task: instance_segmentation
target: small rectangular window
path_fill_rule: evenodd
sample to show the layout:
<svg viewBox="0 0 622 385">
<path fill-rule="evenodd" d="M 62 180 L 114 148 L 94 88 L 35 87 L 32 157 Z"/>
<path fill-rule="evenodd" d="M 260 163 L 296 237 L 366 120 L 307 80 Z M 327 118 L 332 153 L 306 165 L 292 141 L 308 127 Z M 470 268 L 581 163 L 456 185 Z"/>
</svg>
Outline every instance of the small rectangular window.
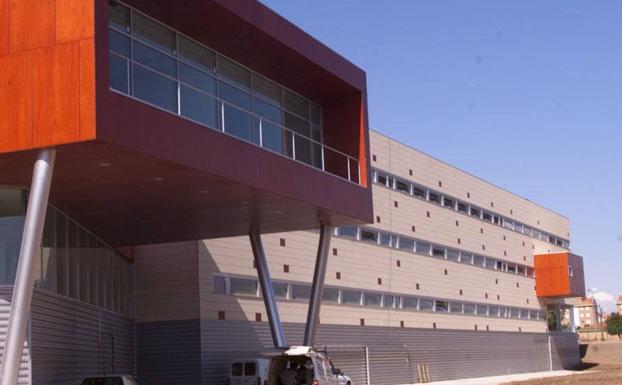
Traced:
<svg viewBox="0 0 622 385">
<path fill-rule="evenodd" d="M 409 184 L 399 180 L 396 180 L 396 190 L 399 191 L 407 193 L 411 194 L 410 193 L 410 186 Z"/>
<path fill-rule="evenodd" d="M 291 287 L 291 299 L 295 299 L 293 300 L 299 299 L 301 300 L 310 298 L 311 290 L 311 286 L 298 284 L 292 284 Z"/>
<path fill-rule="evenodd" d="M 248 362 L 244 364 L 244 375 L 247 376 L 255 376 L 256 374 L 256 364 L 253 362 Z"/>
<path fill-rule="evenodd" d="M 459 253 L 457 250 L 449 249 L 448 248 L 446 258 L 451 261 L 458 262 L 459 260 Z"/>
<path fill-rule="evenodd" d="M 403 309 L 407 309 L 416 310 L 418 307 L 418 299 L 419 298 L 406 296 L 402 298 L 402 307 Z"/>
<path fill-rule="evenodd" d="M 450 312 L 453 313 L 462 313 L 463 309 L 463 305 L 462 303 L 454 302 L 450 302 Z"/>
<path fill-rule="evenodd" d="M 383 185 L 387 186 L 387 183 L 388 179 L 386 175 L 378 173 L 376 176 L 376 182 Z"/>
<path fill-rule="evenodd" d="M 216 54 L 205 47 L 183 36 L 179 36 L 179 57 L 183 60 L 191 64 L 200 68 L 200 69 L 209 73 L 214 73 L 216 65 Z"/>
<path fill-rule="evenodd" d="M 463 306 L 463 311 L 465 315 L 471 315 L 475 314 L 476 309 L 476 305 L 474 304 L 465 303 Z"/>
<path fill-rule="evenodd" d="M 479 303 L 476 307 L 476 314 L 479 316 L 487 316 L 488 314 L 488 306 L 480 304 Z"/>
<path fill-rule="evenodd" d="M 358 233 L 358 229 L 355 227 L 339 227 L 338 230 L 338 235 L 341 236 L 351 238 L 357 238 Z"/>
<path fill-rule="evenodd" d="M 445 197 L 443 197 L 443 206 L 447 208 L 454 209 L 455 209 L 455 203 L 452 199 Z"/>
<path fill-rule="evenodd" d="M 421 198 L 425 198 L 425 189 L 420 187 L 414 186 L 412 188 L 412 192 L 414 196 Z"/>
<path fill-rule="evenodd" d="M 323 301 L 325 302 L 338 303 L 339 299 L 339 289 L 333 288 L 325 288 L 323 294 Z"/>
<path fill-rule="evenodd" d="M 517 272 L 517 266 L 515 265 L 508 265 L 507 267 L 507 271 L 510 273 L 516 274 Z"/>
<path fill-rule="evenodd" d="M 250 71 L 239 65 L 221 56 L 218 56 L 218 76 L 245 88 L 250 89 L 251 83 L 251 76 Z"/>
<path fill-rule="evenodd" d="M 481 217 L 481 213 L 480 210 L 472 206 L 470 208 L 470 215 L 476 217 L 480 218 Z"/>
<path fill-rule="evenodd" d="M 468 205 L 462 202 L 458 202 L 457 205 L 457 209 L 458 211 L 463 213 L 467 213 L 468 209 Z"/>
<path fill-rule="evenodd" d="M 400 249 L 404 250 L 413 251 L 415 246 L 415 241 L 411 239 L 400 237 L 398 242 L 399 246 Z"/>
<path fill-rule="evenodd" d="M 361 229 L 360 234 L 360 240 L 367 242 L 377 243 L 378 241 L 378 233 L 364 229 Z"/>
<path fill-rule="evenodd" d="M 242 376 L 243 374 L 243 364 L 237 362 L 232 364 L 232 368 L 231 373 L 232 376 Z"/>
<path fill-rule="evenodd" d="M 225 284 L 226 278 L 223 276 L 222 276 L 217 275 L 213 276 L 213 283 L 214 293 L 217 294 L 226 294 L 226 282 Z"/>
<path fill-rule="evenodd" d="M 517 269 L 517 274 L 521 275 L 525 275 L 526 273 L 526 268 L 523 266 L 518 266 Z"/>
<path fill-rule="evenodd" d="M 361 303 L 361 292 L 359 291 L 346 290 L 342 290 L 342 294 L 341 301 L 342 304 L 347 304 L 360 305 Z"/>
<path fill-rule="evenodd" d="M 230 290 L 231 294 L 240 294 L 253 295 L 257 295 L 258 285 L 258 281 L 251 279 L 231 277 L 230 280 Z"/>
<path fill-rule="evenodd" d="M 380 307 L 381 305 L 382 295 L 378 293 L 371 293 L 368 292 L 364 293 L 364 305 L 367 306 L 376 307 Z"/>
<path fill-rule="evenodd" d="M 432 202 L 436 203 L 440 205 L 441 203 L 441 196 L 438 194 L 431 192 L 429 192 L 428 195 L 428 200 Z"/>
<path fill-rule="evenodd" d="M 426 311 L 432 311 L 434 308 L 434 300 L 430 299 L 423 299 L 423 298 L 419 300 L 419 310 Z"/>
<path fill-rule="evenodd" d="M 437 312 L 441 312 L 445 313 L 449 311 L 449 305 L 447 301 L 443 301 L 437 300 L 435 302 L 435 311 Z"/>
<path fill-rule="evenodd" d="M 445 258 L 445 248 L 443 248 L 439 246 L 433 246 L 432 249 L 432 256 L 434 256 L 440 258 Z"/>
<path fill-rule="evenodd" d="M 428 255 L 430 254 L 431 246 L 429 243 L 417 241 L 416 244 L 416 252 L 422 254 Z"/>
<path fill-rule="evenodd" d="M 392 246 L 392 236 L 389 234 L 385 233 L 381 233 L 380 236 L 380 244 L 386 246 Z"/>
<path fill-rule="evenodd" d="M 472 264 L 473 259 L 473 255 L 469 253 L 461 252 L 460 255 L 460 262 L 466 264 Z"/>
<path fill-rule="evenodd" d="M 284 105 L 285 109 L 305 119 L 309 119 L 309 102 L 302 97 L 289 91 L 289 90 L 284 89 L 283 95 L 284 99 Z"/>
<path fill-rule="evenodd" d="M 130 31 L 130 10 L 123 5 L 116 2 L 109 1 L 108 12 L 108 22 L 109 26 L 115 27 L 124 31 Z"/>
<path fill-rule="evenodd" d="M 486 211 L 483 211 L 482 214 L 482 219 L 486 221 L 492 221 L 492 214 Z"/>
</svg>

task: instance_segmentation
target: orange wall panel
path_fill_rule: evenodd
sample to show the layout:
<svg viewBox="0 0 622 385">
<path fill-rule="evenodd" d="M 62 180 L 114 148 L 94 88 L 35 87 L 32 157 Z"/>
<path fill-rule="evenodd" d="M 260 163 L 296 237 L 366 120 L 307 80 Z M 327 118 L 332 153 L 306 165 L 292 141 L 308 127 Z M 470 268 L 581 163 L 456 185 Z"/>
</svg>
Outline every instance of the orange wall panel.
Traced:
<svg viewBox="0 0 622 385">
<path fill-rule="evenodd" d="M 10 0 L 9 13 L 9 43 L 11 52 L 20 52 L 26 50 L 48 46 L 53 44 L 55 40 L 55 0 Z"/>
<path fill-rule="evenodd" d="M 536 276 L 536 290 L 538 297 L 560 298 L 577 297 L 585 296 L 585 290 L 583 266 L 582 257 L 566 252 L 537 255 L 534 256 L 534 264 Z M 570 278 L 570 268 L 572 265 L 573 276 Z"/>
<path fill-rule="evenodd" d="M 59 43 L 85 39 L 94 37 L 94 0 L 56 0 L 56 42 Z"/>
<path fill-rule="evenodd" d="M 8 0 L 0 0 L 0 56 L 7 54 L 9 51 L 9 5 Z"/>
<path fill-rule="evenodd" d="M 32 133 L 31 74 L 32 62 L 30 53 L 0 57 L 0 152 L 15 151 L 30 148 L 32 144 Z"/>
<path fill-rule="evenodd" d="M 80 136 L 79 124 L 80 118 L 80 77 L 79 54 L 79 42 L 74 42 L 41 49 L 34 53 L 33 68 L 33 125 L 34 147 L 41 147 L 78 141 Z"/>
<path fill-rule="evenodd" d="M 79 42 L 79 64 L 80 68 L 79 91 L 79 110 L 80 115 L 79 124 L 79 137 L 82 141 L 96 138 L 95 107 L 95 43 L 93 38 L 88 40 L 83 40 Z"/>
</svg>

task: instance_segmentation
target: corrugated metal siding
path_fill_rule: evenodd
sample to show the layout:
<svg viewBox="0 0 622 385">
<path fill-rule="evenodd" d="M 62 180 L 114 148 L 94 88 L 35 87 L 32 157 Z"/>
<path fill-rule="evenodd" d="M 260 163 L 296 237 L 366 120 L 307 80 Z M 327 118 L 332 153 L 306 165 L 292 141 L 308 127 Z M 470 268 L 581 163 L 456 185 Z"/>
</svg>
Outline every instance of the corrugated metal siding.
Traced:
<svg viewBox="0 0 622 385">
<path fill-rule="evenodd" d="M 2 353 L 6 338 L 6 336 L 11 307 L 12 293 L 12 287 L 8 287 L 0 287 L 0 364 L 2 361 Z M 24 345 L 18 378 L 18 385 L 29 385 L 31 382 L 31 368 L 30 349 L 28 349 L 29 339 L 28 337 Z"/>
<path fill-rule="evenodd" d="M 571 369 L 578 367 L 581 362 L 579 344 L 579 342 L 576 334 L 568 333 L 555 333 L 551 335 L 551 342 L 552 362 L 554 370 Z"/>
<path fill-rule="evenodd" d="M 444 330 L 328 325 L 321 325 L 318 334 L 318 345 L 329 345 L 329 351 L 339 345 L 368 346 L 371 384 L 376 385 L 389 385 L 415 383 L 419 381 L 417 365 L 423 363 L 428 364 L 430 376 L 433 381 L 549 370 L 548 338 L 546 334 Z M 268 325 L 264 322 L 226 321 L 203 320 L 202 325 L 203 373 L 203 384 L 226 384 L 228 363 L 236 357 L 253 355 L 272 346 Z M 345 373 L 357 378 L 355 384 L 365 383 L 362 374 L 366 370 L 364 356 L 354 349 L 348 357 L 331 356 L 336 366 L 343 368 Z M 578 345 L 569 343 L 573 336 L 569 334 L 559 337 L 558 349 L 553 349 L 553 355 L 562 355 L 556 368 L 569 368 L 575 353 L 578 358 Z M 284 324 L 289 345 L 300 344 L 302 340 L 303 324 Z"/>
<path fill-rule="evenodd" d="M 137 352 L 137 372 L 141 383 L 153 385 L 199 385 L 201 381 L 201 332 L 199 320 L 184 320 L 182 321 L 162 321 L 136 324 Z M 223 336 L 226 341 L 228 336 Z"/>
<path fill-rule="evenodd" d="M 31 317 L 32 363 L 32 385 L 54 385 L 77 384 L 85 376 L 101 373 L 119 372 L 134 373 L 132 321 L 120 315 L 43 290 L 36 289 L 33 298 Z"/>
</svg>

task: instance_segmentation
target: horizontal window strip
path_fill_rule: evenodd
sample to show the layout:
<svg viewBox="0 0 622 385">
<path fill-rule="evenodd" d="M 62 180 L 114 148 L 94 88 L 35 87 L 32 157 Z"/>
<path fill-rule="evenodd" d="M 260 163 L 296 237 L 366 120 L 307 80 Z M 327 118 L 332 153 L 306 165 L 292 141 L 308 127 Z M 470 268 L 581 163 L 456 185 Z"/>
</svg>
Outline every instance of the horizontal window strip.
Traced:
<svg viewBox="0 0 622 385">
<path fill-rule="evenodd" d="M 457 263 L 467 266 L 476 267 L 514 275 L 523 276 L 529 278 L 535 278 L 535 273 L 533 267 L 483 255 L 478 253 L 474 253 L 470 251 L 458 249 L 427 241 L 398 234 L 367 227 L 339 227 L 335 229 L 335 235 L 339 237 L 384 247 L 392 248 L 411 253 Z"/>
<path fill-rule="evenodd" d="M 336 305 L 353 306 L 400 311 L 405 311 L 431 313 L 441 313 L 453 315 L 520 320 L 543 321 L 545 316 L 544 311 L 540 310 L 513 307 L 501 305 L 492 305 L 481 303 L 412 295 L 400 293 L 371 291 L 332 286 L 326 286 L 324 290 L 323 303 Z M 261 290 L 258 283 L 258 278 L 245 276 L 216 273 L 213 277 L 213 290 L 215 294 L 247 296 L 261 298 Z M 273 280 L 273 287 L 277 299 L 289 301 L 309 301 L 312 284 L 300 282 Z"/>
<path fill-rule="evenodd" d="M 459 199 L 432 189 L 422 185 L 394 175 L 385 171 L 378 169 L 373 169 L 373 182 L 378 185 L 397 191 L 434 204 L 443 207 L 450 209 L 467 216 L 478 219 L 487 223 L 494 224 L 498 226 L 569 250 L 570 246 L 569 241 L 563 238 L 539 229 L 532 226 L 528 226 L 518 221 L 511 219 L 492 211 L 463 201 Z"/>
</svg>

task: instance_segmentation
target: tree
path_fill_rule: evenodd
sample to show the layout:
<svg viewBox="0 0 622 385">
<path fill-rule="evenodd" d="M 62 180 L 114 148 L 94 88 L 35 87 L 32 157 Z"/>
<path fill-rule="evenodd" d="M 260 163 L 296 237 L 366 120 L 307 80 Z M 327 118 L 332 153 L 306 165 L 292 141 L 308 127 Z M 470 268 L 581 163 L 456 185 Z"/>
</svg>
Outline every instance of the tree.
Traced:
<svg viewBox="0 0 622 385">
<path fill-rule="evenodd" d="M 622 315 L 617 313 L 613 313 L 607 318 L 606 323 L 606 330 L 608 334 L 613 335 L 617 335 L 620 339 L 622 336 Z"/>
</svg>

